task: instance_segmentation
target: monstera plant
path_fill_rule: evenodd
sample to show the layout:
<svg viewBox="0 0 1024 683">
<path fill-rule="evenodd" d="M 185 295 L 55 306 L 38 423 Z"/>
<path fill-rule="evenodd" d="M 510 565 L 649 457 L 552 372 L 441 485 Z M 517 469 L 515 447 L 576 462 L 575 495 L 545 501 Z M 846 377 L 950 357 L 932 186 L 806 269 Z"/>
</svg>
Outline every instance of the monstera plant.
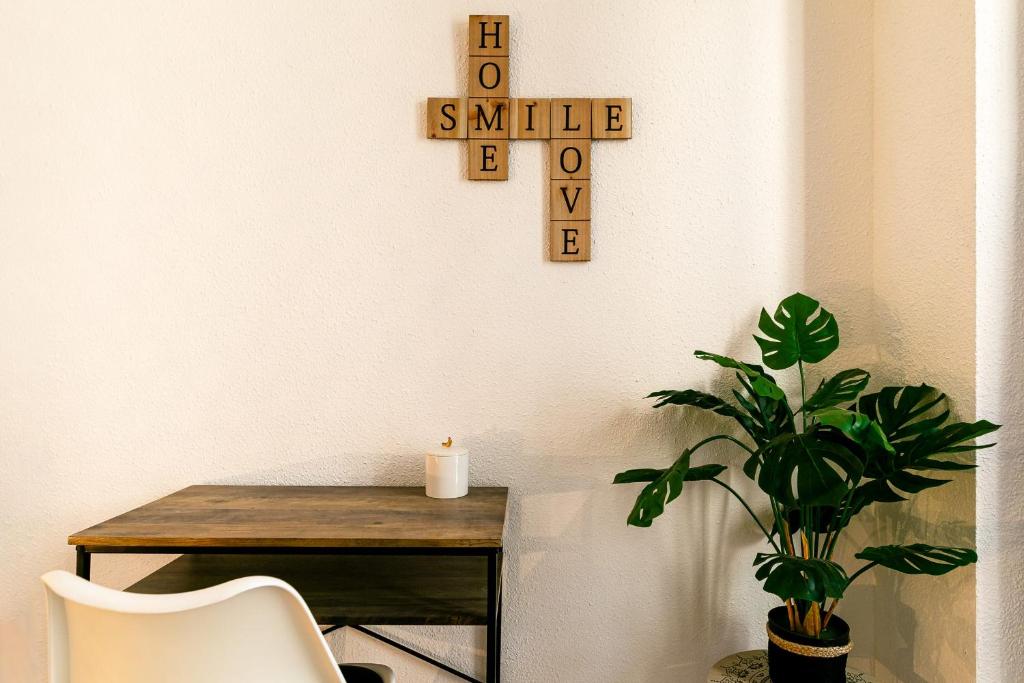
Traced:
<svg viewBox="0 0 1024 683">
<path fill-rule="evenodd" d="M 836 551 L 853 517 L 873 505 L 897 503 L 914 494 L 949 483 L 948 474 L 975 467 L 955 456 L 984 447 L 973 442 L 999 427 L 986 421 L 962 422 L 952 421 L 944 394 L 927 384 L 886 387 L 868 394 L 869 373 L 861 369 L 847 369 L 808 383 L 808 366 L 826 359 L 839 346 L 839 327 L 833 315 L 812 298 L 798 292 L 782 301 L 773 315 L 762 309 L 755 339 L 761 351 L 761 365 L 698 350 L 694 355 L 734 371 L 737 383 L 728 399 L 695 389 L 654 391 L 655 407 L 680 406 L 711 412 L 733 422 L 733 427 L 699 440 L 666 468 L 628 470 L 614 477 L 615 484 L 646 483 L 627 518 L 628 524 L 648 528 L 689 483 L 711 482 L 738 500 L 764 537 L 765 550 L 754 557 L 755 577 L 784 604 L 768 615 L 769 655 L 774 683 L 805 680 L 842 681 L 849 646 L 848 626 L 834 614 L 849 585 L 869 570 L 880 567 L 908 574 L 940 575 L 977 561 L 973 549 L 915 543 L 861 548 L 854 556 L 864 562 L 851 573 L 835 560 Z M 713 444 L 725 444 L 741 457 L 742 473 L 754 481 L 766 499 L 759 512 L 722 478 L 726 464 L 696 462 L 703 449 Z M 794 368 L 799 373 L 800 403 L 794 406 L 770 372 Z"/>
</svg>

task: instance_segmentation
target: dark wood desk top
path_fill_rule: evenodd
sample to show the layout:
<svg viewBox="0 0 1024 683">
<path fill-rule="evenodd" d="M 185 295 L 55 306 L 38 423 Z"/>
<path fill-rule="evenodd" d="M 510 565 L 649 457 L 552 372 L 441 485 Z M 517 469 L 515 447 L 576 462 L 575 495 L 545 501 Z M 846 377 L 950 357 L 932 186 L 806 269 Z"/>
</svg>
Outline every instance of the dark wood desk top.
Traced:
<svg viewBox="0 0 1024 683">
<path fill-rule="evenodd" d="M 67 539 L 70 545 L 135 548 L 148 547 L 296 548 L 423 547 L 450 548 L 501 548 L 507 500 L 507 487 L 471 488 L 468 496 L 456 499 L 429 499 L 421 487 L 191 486 L 74 534 Z"/>
</svg>

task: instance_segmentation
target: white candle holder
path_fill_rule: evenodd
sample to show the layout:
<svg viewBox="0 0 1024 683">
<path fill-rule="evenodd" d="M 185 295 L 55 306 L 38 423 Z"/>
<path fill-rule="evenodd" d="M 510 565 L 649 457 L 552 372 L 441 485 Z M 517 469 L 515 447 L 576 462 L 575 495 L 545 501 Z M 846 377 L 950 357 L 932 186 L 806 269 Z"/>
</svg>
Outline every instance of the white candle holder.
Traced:
<svg viewBox="0 0 1024 683">
<path fill-rule="evenodd" d="M 428 452 L 425 457 L 426 485 L 426 496 L 434 498 L 458 498 L 468 494 L 469 480 L 469 451 L 465 448 L 452 446 L 452 440 L 450 436 L 441 446 Z"/>
</svg>

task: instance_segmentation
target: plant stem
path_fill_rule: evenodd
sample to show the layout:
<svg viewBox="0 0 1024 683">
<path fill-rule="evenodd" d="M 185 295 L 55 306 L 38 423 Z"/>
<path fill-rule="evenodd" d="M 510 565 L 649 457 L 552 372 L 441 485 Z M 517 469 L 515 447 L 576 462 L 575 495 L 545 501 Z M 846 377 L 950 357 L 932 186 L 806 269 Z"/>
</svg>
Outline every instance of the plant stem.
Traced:
<svg viewBox="0 0 1024 683">
<path fill-rule="evenodd" d="M 790 631 L 797 631 L 797 621 L 794 614 L 795 609 L 794 608 L 793 602 L 790 598 L 785 601 L 789 621 Z"/>
<path fill-rule="evenodd" d="M 689 449 L 691 454 L 695 453 L 698 449 L 711 442 L 718 440 L 727 440 L 739 446 L 749 453 L 754 455 L 755 451 L 739 440 L 729 435 L 719 434 L 704 439 Z"/>
<path fill-rule="evenodd" d="M 837 540 L 839 536 L 842 527 L 840 526 L 835 529 L 831 530 L 826 538 L 824 550 L 824 559 L 830 560 L 835 550 Z M 840 520 L 839 525 L 843 524 Z"/>
<path fill-rule="evenodd" d="M 746 501 L 729 485 L 718 479 L 713 477 L 710 481 L 712 481 L 729 491 L 743 506 L 760 529 L 777 553 L 782 554 L 779 546 L 775 543 L 767 529 L 763 525 Z"/>
<path fill-rule="evenodd" d="M 826 546 L 826 555 L 825 559 L 831 560 L 836 548 L 839 535 L 849 522 L 851 516 L 850 511 L 852 503 L 852 496 L 855 489 L 851 489 L 843 501 L 843 510 L 839 524 L 832 532 L 832 538 Z"/>
<path fill-rule="evenodd" d="M 752 455 L 756 453 L 756 451 L 745 444 L 741 441 L 731 436 L 727 435 L 719 435 L 724 438 L 739 446 Z"/>
<path fill-rule="evenodd" d="M 851 584 L 862 574 L 872 568 L 878 564 L 877 562 L 871 562 L 866 565 L 853 574 L 848 581 L 847 586 Z"/>
<path fill-rule="evenodd" d="M 841 527 L 834 531 L 828 545 L 826 549 L 825 559 L 831 560 L 837 546 L 838 538 L 841 532 Z"/>
<path fill-rule="evenodd" d="M 839 599 L 834 599 L 826 614 L 823 620 L 821 625 L 823 630 L 827 625 L 833 614 L 835 609 L 839 602 Z"/>
<path fill-rule="evenodd" d="M 783 519 L 782 522 L 782 528 L 784 532 L 785 536 L 785 543 L 788 549 L 790 555 L 796 556 L 792 541 L 789 525 L 787 520 Z"/>
<path fill-rule="evenodd" d="M 798 366 L 800 379 L 801 401 L 801 407 L 800 411 L 802 426 L 802 432 L 806 433 L 807 429 L 807 411 L 805 410 L 806 400 L 806 385 L 804 368 L 802 360 L 798 358 Z M 811 529 L 811 536 L 815 550 L 814 554 L 817 558 L 817 550 L 819 542 L 818 538 L 817 525 L 814 525 Z M 801 506 L 801 524 L 804 530 L 807 531 L 809 521 L 807 513 L 807 508 Z"/>
<path fill-rule="evenodd" d="M 827 559 L 827 554 L 831 541 L 832 532 L 831 528 L 825 535 L 824 541 L 821 550 L 820 554 L 817 556 L 823 559 Z"/>
<path fill-rule="evenodd" d="M 773 515 L 775 522 L 775 527 L 779 532 L 781 541 L 783 525 L 782 526 L 783 517 L 777 502 L 774 497 L 769 496 L 769 500 L 772 508 Z"/>
<path fill-rule="evenodd" d="M 801 407 L 802 431 L 806 432 L 807 428 L 807 416 L 806 412 L 803 408 L 806 403 L 805 375 L 802 360 L 798 360 L 798 365 L 800 378 L 801 396 Z"/>
<path fill-rule="evenodd" d="M 813 555 L 815 558 L 819 558 L 820 546 L 820 535 L 817 529 L 820 528 L 821 515 L 819 506 L 818 507 L 813 508 L 814 523 L 813 540 Z"/>
<path fill-rule="evenodd" d="M 806 537 L 805 532 L 807 528 L 807 507 L 801 504 L 799 508 L 800 518 L 800 525 L 801 529 L 800 534 L 802 546 L 801 549 L 801 556 L 805 555 L 805 549 L 806 543 L 802 542 Z"/>
</svg>

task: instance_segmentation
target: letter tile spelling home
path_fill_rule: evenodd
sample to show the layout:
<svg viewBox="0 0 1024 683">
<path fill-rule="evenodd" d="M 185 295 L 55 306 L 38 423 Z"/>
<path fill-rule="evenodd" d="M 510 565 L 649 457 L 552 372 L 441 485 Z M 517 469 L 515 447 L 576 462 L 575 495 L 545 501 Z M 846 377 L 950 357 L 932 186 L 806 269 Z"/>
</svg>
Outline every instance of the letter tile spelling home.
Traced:
<svg viewBox="0 0 1024 683">
<path fill-rule="evenodd" d="M 428 138 L 467 140 L 469 145 L 469 180 L 508 180 L 509 140 L 550 140 L 550 195 L 549 256 L 552 261 L 589 261 L 591 256 L 591 140 L 629 139 L 631 135 L 631 98 L 510 98 L 509 79 L 509 17 L 502 15 L 470 15 L 469 20 L 469 71 L 468 98 L 428 98 Z"/>
</svg>

